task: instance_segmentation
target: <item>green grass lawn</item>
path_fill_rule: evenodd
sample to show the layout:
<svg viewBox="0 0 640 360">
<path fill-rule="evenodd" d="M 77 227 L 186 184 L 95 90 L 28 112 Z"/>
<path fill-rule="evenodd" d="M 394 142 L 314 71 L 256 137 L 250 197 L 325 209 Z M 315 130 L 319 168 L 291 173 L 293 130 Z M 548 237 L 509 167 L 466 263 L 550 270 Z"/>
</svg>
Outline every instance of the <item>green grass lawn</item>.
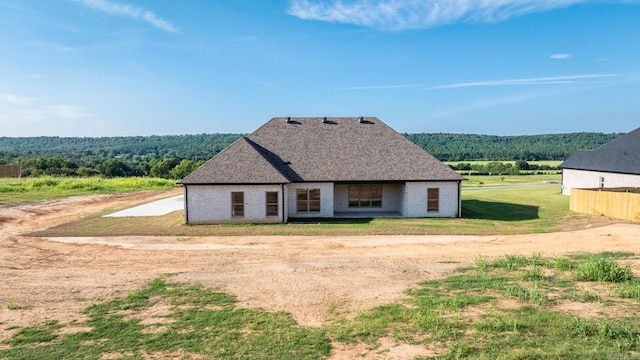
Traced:
<svg viewBox="0 0 640 360">
<path fill-rule="evenodd" d="M 0 178 L 0 204 L 13 204 L 81 195 L 125 192 L 139 190 L 168 189 L 177 186 L 175 180 L 137 177 L 107 179 L 98 177 L 88 178 L 42 177 L 35 178 L 24 178 L 20 179 L 10 178 Z"/>
<path fill-rule="evenodd" d="M 183 212 L 179 211 L 164 216 L 150 217 L 130 217 L 126 218 L 102 217 L 103 213 L 97 214 L 37 233 L 40 236 L 123 236 L 127 235 L 184 236 L 235 235 L 241 236 L 282 235 L 310 235 L 314 236 L 357 235 L 413 235 L 436 234 L 482 235 L 536 233 L 560 231 L 575 228 L 574 224 L 591 217 L 569 211 L 569 198 L 560 194 L 560 186 L 534 186 L 525 188 L 466 190 L 462 192 L 462 218 L 425 218 L 417 219 L 395 218 L 369 219 L 308 219 L 296 221 L 286 224 L 232 224 L 210 225 L 184 225 Z"/>
<path fill-rule="evenodd" d="M 472 175 L 462 174 L 468 180 L 462 181 L 462 187 L 474 187 L 497 186 L 537 185 L 550 184 L 560 184 L 562 178 L 561 174 L 554 174 L 519 175 L 515 176 L 485 175 Z"/>
<path fill-rule="evenodd" d="M 479 258 L 450 277 L 422 282 L 406 291 L 407 300 L 367 309 L 350 318 L 341 317 L 320 328 L 299 327 L 288 313 L 236 307 L 233 295 L 193 285 L 170 282 L 170 276 L 151 281 L 145 288 L 119 299 L 94 304 L 85 309 L 87 320 L 62 323 L 54 319 L 14 330 L 13 336 L 0 345 L 0 359 L 83 359 L 204 358 L 227 359 L 327 359 L 333 346 L 342 343 L 351 344 L 364 343 L 369 351 L 376 351 L 382 341 L 426 347 L 443 359 L 615 359 L 632 358 L 640 353 L 640 281 L 631 275 L 630 268 L 617 261 L 636 259 L 633 253 L 603 253 L 595 255 L 578 254 L 545 259 L 538 255 L 509 255 L 495 259 Z M 560 310 L 560 305 L 571 308 L 597 309 L 577 314 Z"/>
</svg>

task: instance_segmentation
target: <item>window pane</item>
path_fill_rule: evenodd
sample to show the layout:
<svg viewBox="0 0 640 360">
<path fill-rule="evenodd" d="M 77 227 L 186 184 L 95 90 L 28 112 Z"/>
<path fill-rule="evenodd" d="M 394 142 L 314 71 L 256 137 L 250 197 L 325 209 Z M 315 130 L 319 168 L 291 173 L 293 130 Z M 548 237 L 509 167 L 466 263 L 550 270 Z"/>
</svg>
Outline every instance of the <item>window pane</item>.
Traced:
<svg viewBox="0 0 640 360">
<path fill-rule="evenodd" d="M 349 185 L 348 190 L 349 203 L 349 207 L 358 207 L 359 205 L 359 189 L 357 185 Z"/>
<path fill-rule="evenodd" d="M 382 205 L 382 185 L 371 185 L 370 190 L 370 198 L 371 202 L 370 206 L 375 207 L 381 207 Z"/>
<path fill-rule="evenodd" d="M 278 192 L 266 192 L 266 202 L 269 203 L 277 203 L 278 201 Z"/>
<path fill-rule="evenodd" d="M 301 212 L 320 211 L 320 189 L 297 189 L 297 212 Z"/>
<path fill-rule="evenodd" d="M 309 189 L 309 211 L 312 212 L 319 212 L 320 210 L 320 189 Z"/>
<path fill-rule="evenodd" d="M 242 192 L 232 192 L 232 202 L 235 204 L 242 203 L 244 202 L 243 197 L 244 199 L 244 193 Z"/>
<path fill-rule="evenodd" d="M 307 194 L 308 196 L 306 189 L 297 189 L 296 192 L 296 200 L 297 198 L 296 206 L 296 210 L 299 212 L 304 212 L 308 211 L 308 207 Z"/>
<path fill-rule="evenodd" d="M 318 200 L 311 200 L 309 203 L 309 211 L 312 212 L 319 212 L 320 210 L 320 201 Z"/>
<path fill-rule="evenodd" d="M 439 211 L 439 190 L 438 188 L 434 188 L 432 189 L 428 189 L 427 192 L 427 211 L 432 211 L 436 212 Z"/>
<path fill-rule="evenodd" d="M 279 215 L 278 210 L 278 205 L 272 205 L 268 204 L 266 208 L 266 215 L 269 216 L 277 216 Z"/>
<path fill-rule="evenodd" d="M 244 193 L 242 192 L 232 192 L 231 194 L 231 198 L 232 206 L 231 208 L 232 216 L 236 217 L 240 217 L 244 216 Z"/>
<path fill-rule="evenodd" d="M 266 215 L 269 216 L 277 216 L 279 215 L 278 206 L 278 192 L 266 192 Z"/>
</svg>

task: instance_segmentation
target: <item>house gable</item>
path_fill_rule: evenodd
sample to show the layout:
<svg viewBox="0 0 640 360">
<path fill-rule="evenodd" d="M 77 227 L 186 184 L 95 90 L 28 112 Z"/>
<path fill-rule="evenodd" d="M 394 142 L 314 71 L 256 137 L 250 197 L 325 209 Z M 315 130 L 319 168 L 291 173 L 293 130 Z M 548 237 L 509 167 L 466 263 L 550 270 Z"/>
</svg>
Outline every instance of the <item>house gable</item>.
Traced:
<svg viewBox="0 0 640 360">
<path fill-rule="evenodd" d="M 269 154 L 264 152 L 262 148 L 258 147 L 250 140 L 245 137 L 241 137 L 227 148 L 216 155 L 192 173 L 179 182 L 186 185 L 197 184 L 279 184 L 291 182 L 284 172 L 282 173 L 279 166 L 274 166 L 275 159 Z"/>
</svg>

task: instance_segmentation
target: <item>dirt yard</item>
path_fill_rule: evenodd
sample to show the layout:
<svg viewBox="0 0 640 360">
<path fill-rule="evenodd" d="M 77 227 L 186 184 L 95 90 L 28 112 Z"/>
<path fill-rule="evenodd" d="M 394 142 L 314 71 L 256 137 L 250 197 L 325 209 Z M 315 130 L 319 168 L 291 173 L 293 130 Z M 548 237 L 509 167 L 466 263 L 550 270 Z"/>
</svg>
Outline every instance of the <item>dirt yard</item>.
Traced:
<svg viewBox="0 0 640 360">
<path fill-rule="evenodd" d="M 559 233 L 506 236 L 368 236 L 346 237 L 179 237 L 58 238 L 46 239 L 25 235 L 31 232 L 68 222 L 105 209 L 118 209 L 177 194 L 179 189 L 167 191 L 152 191 L 113 195 L 85 196 L 13 206 L 0 206 L 0 342 L 11 336 L 13 327 L 37 324 L 50 318 L 63 322 L 83 319 L 82 310 L 89 304 L 118 297 L 142 287 L 152 279 L 168 273 L 175 274 L 172 280 L 196 283 L 228 292 L 238 297 L 238 306 L 253 307 L 290 312 L 303 326 L 321 326 L 337 316 L 348 316 L 362 309 L 402 299 L 404 290 L 420 281 L 445 276 L 459 266 L 472 262 L 479 255 L 491 257 L 507 254 L 523 254 L 542 253 L 545 257 L 578 252 L 625 251 L 640 253 L 640 225 L 618 224 L 599 227 L 588 224 L 581 230 Z M 386 358 L 409 358 L 421 354 L 420 350 L 390 344 Z M 363 355 L 365 348 L 339 345 L 334 351 L 334 359 Z M 631 265 L 635 273 L 640 270 L 640 261 Z M 363 358 L 376 358 L 372 353 Z"/>
</svg>

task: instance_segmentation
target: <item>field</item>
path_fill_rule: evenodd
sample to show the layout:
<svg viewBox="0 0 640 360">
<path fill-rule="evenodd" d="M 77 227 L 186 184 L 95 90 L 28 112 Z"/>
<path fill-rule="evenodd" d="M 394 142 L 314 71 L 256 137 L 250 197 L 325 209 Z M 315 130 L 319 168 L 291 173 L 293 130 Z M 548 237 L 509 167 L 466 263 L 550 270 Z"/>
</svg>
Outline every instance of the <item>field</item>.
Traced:
<svg viewBox="0 0 640 360">
<path fill-rule="evenodd" d="M 551 167 L 556 167 L 560 165 L 563 161 L 549 160 L 542 161 L 528 161 L 527 163 L 531 165 L 536 165 L 540 166 L 547 165 Z M 474 160 L 476 161 L 446 161 L 445 164 L 449 165 L 453 165 L 461 163 L 468 163 L 472 165 L 485 165 L 494 161 Z M 515 165 L 516 161 L 497 161 L 502 163 L 507 164 Z"/>
<path fill-rule="evenodd" d="M 24 178 L 20 179 L 12 178 L 0 178 L 0 204 L 11 204 L 36 201 L 62 197 L 95 194 L 118 193 L 138 190 L 161 189 L 168 189 L 176 186 L 175 180 L 136 177 L 107 179 L 99 177 L 87 178 L 45 177 L 37 177 L 35 178 Z"/>
<path fill-rule="evenodd" d="M 320 359 L 507 358 L 630 358 L 640 353 L 639 301 L 640 245 L 637 240 L 640 225 L 569 213 L 566 199 L 555 185 L 508 189 L 463 190 L 463 219 L 382 220 L 357 223 L 306 223 L 266 226 L 183 226 L 180 212 L 157 218 L 123 219 L 107 224 L 97 215 L 177 193 L 179 189 L 62 198 L 43 202 L 0 205 L 0 306 L 0 358 L 13 359 L 184 359 Z"/>
</svg>

